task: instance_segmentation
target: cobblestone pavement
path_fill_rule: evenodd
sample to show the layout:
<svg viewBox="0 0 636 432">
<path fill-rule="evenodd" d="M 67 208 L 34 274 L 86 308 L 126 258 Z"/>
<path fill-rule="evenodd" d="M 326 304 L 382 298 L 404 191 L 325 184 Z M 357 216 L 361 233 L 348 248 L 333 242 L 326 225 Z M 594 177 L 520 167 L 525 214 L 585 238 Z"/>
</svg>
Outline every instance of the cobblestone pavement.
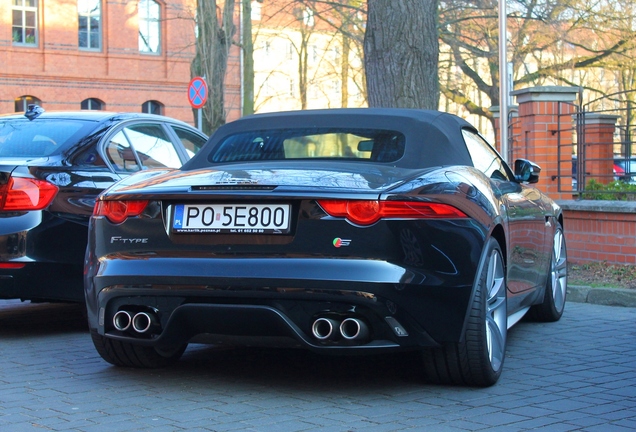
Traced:
<svg viewBox="0 0 636 432">
<path fill-rule="evenodd" d="M 192 345 L 178 364 L 169 369 L 151 371 L 116 368 L 102 361 L 92 346 L 79 306 L 19 303 L 15 301 L 0 301 L 0 431 L 136 431 L 141 430 L 164 431 L 196 430 L 231 431 L 398 431 L 415 430 L 438 431 L 636 431 L 636 309 L 569 302 L 562 321 L 545 325 L 522 321 L 510 331 L 508 353 L 503 374 L 498 384 L 486 389 L 428 385 L 419 380 L 417 357 L 405 354 L 364 357 L 321 357 L 305 351 L 249 349 L 223 349 Z"/>
</svg>

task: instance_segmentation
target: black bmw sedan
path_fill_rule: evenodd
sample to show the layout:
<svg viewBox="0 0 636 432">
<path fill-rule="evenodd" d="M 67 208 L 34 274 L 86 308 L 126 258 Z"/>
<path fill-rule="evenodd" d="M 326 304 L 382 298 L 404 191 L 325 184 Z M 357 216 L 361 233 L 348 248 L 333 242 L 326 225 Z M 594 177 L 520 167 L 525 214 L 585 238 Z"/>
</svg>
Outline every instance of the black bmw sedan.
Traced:
<svg viewBox="0 0 636 432">
<path fill-rule="evenodd" d="M 83 263 L 87 240 L 88 221 L 94 207 L 96 197 L 104 189 L 132 173 L 150 168 L 180 168 L 205 142 L 207 137 L 188 124 L 162 116 L 131 113 L 112 113 L 99 111 L 63 112 L 46 112 L 38 106 L 30 106 L 28 113 L 0 116 L 0 299 L 14 298 L 37 301 L 65 301 L 84 302 L 83 279 Z"/>
<path fill-rule="evenodd" d="M 557 321 L 564 311 L 567 276 L 562 209 L 530 184 L 539 180 L 540 167 L 527 160 L 516 160 L 513 171 L 472 125 L 455 116 L 435 111 L 391 109 L 340 109 L 254 115 L 225 125 L 212 136 L 203 150 L 181 168 L 142 173 L 124 179 L 100 195 L 91 221 L 85 273 L 85 284 L 89 325 L 95 348 L 106 361 L 119 366 L 160 367 L 178 360 L 188 343 L 301 347 L 325 354 L 365 353 L 412 349 L 421 352 L 423 370 L 432 382 L 487 386 L 495 383 L 502 372 L 508 329 L 526 314 L 540 321 Z"/>
</svg>

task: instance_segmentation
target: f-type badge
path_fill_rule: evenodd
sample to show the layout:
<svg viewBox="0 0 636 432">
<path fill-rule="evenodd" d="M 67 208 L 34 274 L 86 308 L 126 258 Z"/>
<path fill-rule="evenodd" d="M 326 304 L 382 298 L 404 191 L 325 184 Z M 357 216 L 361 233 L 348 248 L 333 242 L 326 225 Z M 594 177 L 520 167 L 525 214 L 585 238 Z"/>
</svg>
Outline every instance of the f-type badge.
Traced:
<svg viewBox="0 0 636 432">
<path fill-rule="evenodd" d="M 348 239 L 335 238 L 333 241 L 333 245 L 337 248 L 349 246 L 352 240 Z"/>
</svg>

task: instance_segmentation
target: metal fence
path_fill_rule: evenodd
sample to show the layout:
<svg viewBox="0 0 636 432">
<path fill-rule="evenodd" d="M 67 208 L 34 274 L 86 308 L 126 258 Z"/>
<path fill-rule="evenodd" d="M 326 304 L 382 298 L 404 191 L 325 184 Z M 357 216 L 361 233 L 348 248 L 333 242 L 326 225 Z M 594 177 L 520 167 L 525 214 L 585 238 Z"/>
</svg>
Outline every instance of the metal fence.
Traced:
<svg viewBox="0 0 636 432">
<path fill-rule="evenodd" d="M 580 198 L 593 199 L 613 199 L 636 200 L 636 145 L 634 141 L 636 122 L 634 109 L 636 105 L 636 90 L 605 95 L 586 103 L 580 102 L 574 106 L 574 114 L 571 106 L 563 110 L 564 114 L 558 116 L 560 122 L 557 126 L 559 154 L 559 177 L 571 176 L 573 193 Z M 567 153 L 571 154 L 571 164 L 568 163 Z M 562 133 L 568 131 L 572 133 Z"/>
</svg>

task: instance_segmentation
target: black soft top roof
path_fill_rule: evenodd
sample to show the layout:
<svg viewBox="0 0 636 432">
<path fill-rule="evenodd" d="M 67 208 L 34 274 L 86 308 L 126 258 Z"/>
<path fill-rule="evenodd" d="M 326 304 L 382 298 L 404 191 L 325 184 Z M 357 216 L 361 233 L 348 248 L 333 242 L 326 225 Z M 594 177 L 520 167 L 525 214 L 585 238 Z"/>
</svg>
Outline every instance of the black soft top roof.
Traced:
<svg viewBox="0 0 636 432">
<path fill-rule="evenodd" d="M 467 129 L 478 132 L 470 123 L 454 115 L 432 110 L 386 108 L 345 108 L 343 109 L 308 110 L 256 114 L 228 123 L 217 130 L 209 139 L 209 143 L 184 166 L 185 170 L 202 168 L 212 165 L 207 159 L 214 147 L 228 136 L 248 131 L 261 131 L 302 128 L 314 128 L 390 130 L 402 132 L 406 139 L 405 155 L 393 165 L 405 168 L 419 168 L 449 165 L 473 165 L 460 130 Z"/>
</svg>

